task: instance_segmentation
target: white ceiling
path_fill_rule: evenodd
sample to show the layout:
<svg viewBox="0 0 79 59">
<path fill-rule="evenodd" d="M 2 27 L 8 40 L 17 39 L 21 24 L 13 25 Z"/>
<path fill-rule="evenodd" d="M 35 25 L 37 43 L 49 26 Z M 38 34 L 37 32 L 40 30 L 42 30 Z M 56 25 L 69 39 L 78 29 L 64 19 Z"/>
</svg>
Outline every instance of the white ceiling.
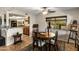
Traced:
<svg viewBox="0 0 79 59">
<path fill-rule="evenodd" d="M 68 10 L 74 9 L 78 7 L 56 7 L 57 9 L 62 10 L 64 11 L 65 9 L 65 11 Z"/>
<path fill-rule="evenodd" d="M 41 7 L 0 7 L 0 12 L 6 13 L 4 12 L 8 11 L 12 11 L 17 10 L 25 13 L 29 12 L 35 14 L 37 14 L 41 12 Z M 62 11 L 71 10 L 79 7 L 48 7 L 48 9 L 55 11 L 61 10 Z"/>
<path fill-rule="evenodd" d="M 76 8 L 79 8 L 77 7 L 47 7 L 48 9 L 59 10 L 68 10 Z M 42 8 L 40 7 L 24 7 L 24 8 L 32 10 L 40 10 Z"/>
<path fill-rule="evenodd" d="M 47 8 L 53 11 L 66 11 L 75 9 L 79 9 L 79 7 L 49 7 Z M 41 12 L 41 7 L 24 7 L 25 11 L 27 8 L 28 11 L 36 14 Z"/>
</svg>

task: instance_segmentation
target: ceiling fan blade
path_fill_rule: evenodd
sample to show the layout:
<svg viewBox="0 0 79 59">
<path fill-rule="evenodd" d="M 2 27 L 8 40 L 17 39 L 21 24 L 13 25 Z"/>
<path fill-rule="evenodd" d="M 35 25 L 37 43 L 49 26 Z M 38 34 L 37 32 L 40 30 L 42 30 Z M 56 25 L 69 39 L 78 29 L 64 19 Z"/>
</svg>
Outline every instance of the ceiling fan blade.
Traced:
<svg viewBox="0 0 79 59">
<path fill-rule="evenodd" d="M 41 10 L 46 10 L 48 8 L 46 7 L 41 7 Z"/>
<path fill-rule="evenodd" d="M 49 13 L 55 13 L 57 11 L 52 11 L 48 10 Z"/>
<path fill-rule="evenodd" d="M 47 9 L 47 7 L 42 7 L 43 9 Z"/>
</svg>

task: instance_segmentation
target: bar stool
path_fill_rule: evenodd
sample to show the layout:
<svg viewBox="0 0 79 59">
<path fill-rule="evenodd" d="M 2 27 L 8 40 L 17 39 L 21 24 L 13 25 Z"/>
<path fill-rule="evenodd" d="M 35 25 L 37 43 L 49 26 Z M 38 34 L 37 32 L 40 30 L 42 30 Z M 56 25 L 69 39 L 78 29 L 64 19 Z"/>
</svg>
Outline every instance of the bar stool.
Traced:
<svg viewBox="0 0 79 59">
<path fill-rule="evenodd" d="M 77 34 L 76 38 L 77 36 L 77 43 L 76 41 L 77 47 L 77 51 L 79 51 L 79 30 L 78 30 Z"/>
<path fill-rule="evenodd" d="M 70 39 L 71 39 L 75 41 L 75 48 L 76 46 L 77 35 L 77 31 L 75 30 L 70 30 L 68 41 L 68 44 Z"/>
<path fill-rule="evenodd" d="M 77 46 L 77 51 L 79 51 L 79 39 L 78 37 Z"/>
</svg>

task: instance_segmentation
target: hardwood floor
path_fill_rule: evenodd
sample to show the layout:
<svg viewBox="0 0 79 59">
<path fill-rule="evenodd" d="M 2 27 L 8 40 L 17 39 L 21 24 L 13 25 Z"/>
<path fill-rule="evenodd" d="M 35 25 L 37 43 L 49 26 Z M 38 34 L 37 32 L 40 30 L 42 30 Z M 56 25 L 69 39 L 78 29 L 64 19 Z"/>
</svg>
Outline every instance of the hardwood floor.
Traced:
<svg viewBox="0 0 79 59">
<path fill-rule="evenodd" d="M 77 51 L 77 48 L 75 48 L 75 44 L 73 43 L 68 43 L 65 41 L 60 41 L 58 42 L 59 46 L 60 47 L 64 47 L 64 51 Z M 64 44 L 63 45 L 63 43 L 64 43 Z"/>
<path fill-rule="evenodd" d="M 20 51 L 31 44 L 32 44 L 32 42 L 31 38 L 25 35 L 23 35 L 23 37 L 22 42 L 20 42 L 14 45 L 6 46 L 0 46 L 0 51 Z"/>
<path fill-rule="evenodd" d="M 23 35 L 23 40 L 22 38 L 23 41 L 14 45 L 6 46 L 0 46 L 0 51 L 32 51 L 32 39 L 29 37 L 25 35 Z M 58 50 L 61 51 L 77 51 L 77 48 L 75 48 L 74 43 L 67 43 L 67 41 L 63 41 L 63 39 L 59 40 L 58 41 L 59 48 L 60 47 L 63 49 L 64 46 L 64 50 Z M 30 50 L 29 48 L 30 46 Z"/>
<path fill-rule="evenodd" d="M 77 51 L 77 48 L 75 48 L 75 44 L 71 43 L 68 44 L 67 42 L 65 45 L 65 51 Z"/>
<path fill-rule="evenodd" d="M 77 48 L 75 48 L 75 44 L 73 43 L 68 43 L 64 41 L 58 40 L 58 51 L 77 51 Z M 23 49 L 23 51 L 33 51 L 33 50 L 32 44 L 27 47 L 28 48 Z M 47 51 L 46 50 L 44 46 L 43 51 Z M 35 51 L 39 51 L 41 50 L 35 49 L 34 50 Z M 51 51 L 54 51 L 52 48 Z"/>
<path fill-rule="evenodd" d="M 75 48 L 74 40 L 70 40 L 69 44 L 68 42 L 67 44 L 68 40 L 68 35 L 62 35 L 64 36 L 60 36 L 59 35 L 58 40 L 60 40 L 60 45 L 61 43 L 61 42 L 65 42 L 65 51 L 77 51 L 77 48 Z"/>
</svg>

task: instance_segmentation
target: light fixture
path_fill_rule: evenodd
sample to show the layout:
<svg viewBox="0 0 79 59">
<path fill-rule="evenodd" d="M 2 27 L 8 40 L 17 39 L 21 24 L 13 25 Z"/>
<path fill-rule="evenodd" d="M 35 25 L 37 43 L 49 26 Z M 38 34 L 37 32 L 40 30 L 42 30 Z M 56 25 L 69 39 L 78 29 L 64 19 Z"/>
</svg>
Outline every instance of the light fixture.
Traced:
<svg viewBox="0 0 79 59">
<path fill-rule="evenodd" d="M 43 15 L 47 15 L 48 13 L 48 11 L 43 11 L 42 13 Z"/>
<path fill-rule="evenodd" d="M 43 15 L 47 15 L 48 13 L 52 13 L 56 12 L 56 11 L 49 9 L 51 8 L 45 7 L 41 7 L 41 9 L 39 10 L 41 10 Z"/>
<path fill-rule="evenodd" d="M 48 9 L 45 7 L 41 8 L 41 10 L 43 15 L 47 15 L 48 13 Z"/>
</svg>

